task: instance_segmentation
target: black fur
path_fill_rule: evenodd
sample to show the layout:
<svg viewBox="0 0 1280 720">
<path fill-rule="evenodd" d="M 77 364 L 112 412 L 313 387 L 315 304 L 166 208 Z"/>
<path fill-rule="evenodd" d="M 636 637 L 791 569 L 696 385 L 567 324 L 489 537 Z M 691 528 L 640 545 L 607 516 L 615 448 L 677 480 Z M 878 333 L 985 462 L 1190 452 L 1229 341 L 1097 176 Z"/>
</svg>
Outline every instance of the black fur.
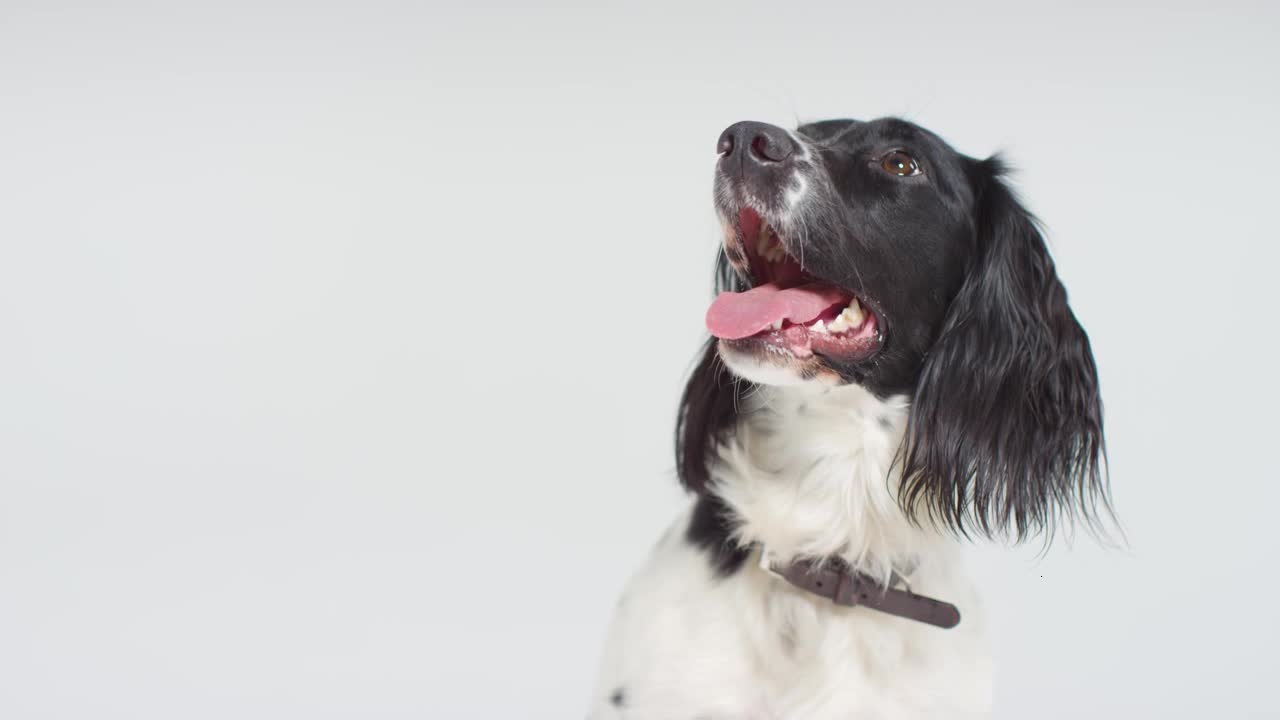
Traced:
<svg viewBox="0 0 1280 720">
<path fill-rule="evenodd" d="M 715 338 L 710 338 L 706 343 L 686 385 L 680 403 L 675 432 L 677 472 L 683 484 L 688 488 L 701 493 L 711 482 L 708 474 L 719 439 L 736 421 L 738 405 L 744 393 L 751 387 L 750 383 L 734 378 L 720 360 L 717 350 Z M 744 282 L 734 274 L 721 251 L 717 261 L 714 285 L 716 292 L 745 289 Z"/>
<path fill-rule="evenodd" d="M 1073 314 L 1037 224 L 1000 179 L 1004 169 L 997 159 L 978 164 L 977 251 L 963 286 L 952 302 L 946 323 L 923 365 L 913 401 L 902 457 L 903 479 L 901 498 L 904 507 L 920 510 L 962 532 L 970 521 L 985 535 L 1008 533 L 1019 539 L 1041 530 L 1052 530 L 1063 512 L 1079 509 L 1090 523 L 1096 526 L 1095 508 L 1107 506 L 1102 408 L 1095 364 L 1088 337 Z"/>
<path fill-rule="evenodd" d="M 958 532 L 1027 537 L 1076 515 L 1095 521 L 1097 508 L 1108 509 L 1100 396 L 1095 365 L 1086 334 L 1075 319 L 1035 221 L 1004 183 L 1004 167 L 998 159 L 976 160 L 956 152 L 935 135 L 899 118 L 870 121 L 829 121 L 802 126 L 798 132 L 822 161 L 823 172 L 814 178 L 822 212 L 807 218 L 802 248 L 788 247 L 793 256 L 802 251 L 806 271 L 855 292 L 877 315 L 885 339 L 876 355 L 855 361 L 824 357 L 825 366 L 845 381 L 858 383 L 881 397 L 904 393 L 913 399 L 906 437 L 899 459 L 903 477 L 900 499 L 909 516 L 935 521 Z M 682 396 L 676 431 L 676 460 L 683 485 L 702 494 L 708 489 L 717 446 L 736 424 L 738 407 L 750 384 L 732 377 L 719 360 L 714 339 L 706 345 Z M 780 197 L 783 180 L 759 172 L 739 178 L 722 166 L 717 182 L 729 189 L 748 181 L 755 196 Z M 892 149 L 905 150 L 918 160 L 925 173 L 917 177 L 894 177 L 884 172 L 875 160 Z M 720 254 L 716 270 L 716 289 L 743 290 L 749 285 Z M 722 217 L 736 217 L 736 209 L 720 206 Z M 721 202 L 733 192 L 716 192 Z"/>
<path fill-rule="evenodd" d="M 750 550 L 735 543 L 731 537 L 731 511 L 714 495 L 704 494 L 697 500 L 685 537 L 691 543 L 707 551 L 717 576 L 726 577 L 736 572 L 748 558 Z"/>
</svg>

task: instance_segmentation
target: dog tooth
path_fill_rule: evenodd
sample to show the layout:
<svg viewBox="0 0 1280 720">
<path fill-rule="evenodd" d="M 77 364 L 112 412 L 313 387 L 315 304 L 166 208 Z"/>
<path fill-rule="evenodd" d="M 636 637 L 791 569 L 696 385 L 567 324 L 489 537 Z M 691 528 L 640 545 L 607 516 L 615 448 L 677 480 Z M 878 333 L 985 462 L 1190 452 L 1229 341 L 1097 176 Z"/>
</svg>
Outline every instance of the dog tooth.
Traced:
<svg viewBox="0 0 1280 720">
<path fill-rule="evenodd" d="M 781 330 L 784 320 L 780 319 L 773 322 L 772 326 L 774 330 Z"/>
<path fill-rule="evenodd" d="M 810 327 L 811 331 L 821 334 L 828 334 L 828 330 L 823 320 L 819 319 Z"/>
<path fill-rule="evenodd" d="M 864 313 L 860 304 L 856 299 L 842 311 L 841 315 L 851 327 L 858 327 L 863 323 L 864 317 Z"/>
<path fill-rule="evenodd" d="M 829 323 L 826 327 L 829 332 L 834 333 L 839 333 L 847 330 L 849 326 L 846 318 L 843 313 Z"/>
</svg>

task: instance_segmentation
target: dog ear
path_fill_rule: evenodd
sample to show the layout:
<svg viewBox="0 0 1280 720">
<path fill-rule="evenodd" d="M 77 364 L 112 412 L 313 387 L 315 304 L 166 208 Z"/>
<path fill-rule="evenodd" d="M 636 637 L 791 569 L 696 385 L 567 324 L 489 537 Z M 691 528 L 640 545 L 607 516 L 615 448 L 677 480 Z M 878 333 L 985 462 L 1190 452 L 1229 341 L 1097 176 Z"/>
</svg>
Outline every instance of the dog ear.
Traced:
<svg viewBox="0 0 1280 720">
<path fill-rule="evenodd" d="M 976 187 L 976 259 L 949 310 L 938 339 L 926 357 L 914 396 L 901 457 L 903 474 L 900 499 L 908 514 L 927 517 L 964 535 L 974 528 L 984 535 L 1023 539 L 1044 532 L 1048 539 L 1060 521 L 1084 520 L 1091 528 L 1100 528 L 1098 509 L 1110 515 L 1101 406 L 1096 368 L 1087 335 L 1074 317 L 1037 223 L 1001 179 L 1005 168 L 997 157 L 973 164 Z"/>
<path fill-rule="evenodd" d="M 701 494 L 710 484 L 709 469 L 722 438 L 736 422 L 739 402 L 749 391 L 753 384 L 732 376 L 719 357 L 716 338 L 711 337 L 705 345 L 700 359 L 690 375 L 680 401 L 675 433 L 675 452 L 677 472 L 682 484 L 688 489 Z M 716 293 L 728 290 L 741 291 L 747 289 L 721 250 L 716 261 L 714 286 Z"/>
</svg>

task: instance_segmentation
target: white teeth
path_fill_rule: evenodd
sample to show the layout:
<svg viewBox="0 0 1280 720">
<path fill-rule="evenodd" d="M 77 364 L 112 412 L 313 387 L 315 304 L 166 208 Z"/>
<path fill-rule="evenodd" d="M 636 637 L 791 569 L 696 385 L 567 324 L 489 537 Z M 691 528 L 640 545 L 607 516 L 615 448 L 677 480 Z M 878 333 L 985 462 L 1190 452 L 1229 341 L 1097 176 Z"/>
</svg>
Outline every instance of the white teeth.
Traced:
<svg viewBox="0 0 1280 720">
<path fill-rule="evenodd" d="M 855 297 L 842 312 L 840 317 L 846 320 L 850 327 L 858 327 L 862 325 L 865 315 L 859 301 Z"/>
<path fill-rule="evenodd" d="M 812 331 L 826 334 L 835 333 L 841 333 L 862 327 L 866 314 L 858 300 L 854 299 L 837 317 L 825 324 L 821 320 L 810 327 Z"/>
<path fill-rule="evenodd" d="M 780 319 L 773 322 L 772 326 L 774 330 L 781 330 L 784 320 Z"/>
</svg>

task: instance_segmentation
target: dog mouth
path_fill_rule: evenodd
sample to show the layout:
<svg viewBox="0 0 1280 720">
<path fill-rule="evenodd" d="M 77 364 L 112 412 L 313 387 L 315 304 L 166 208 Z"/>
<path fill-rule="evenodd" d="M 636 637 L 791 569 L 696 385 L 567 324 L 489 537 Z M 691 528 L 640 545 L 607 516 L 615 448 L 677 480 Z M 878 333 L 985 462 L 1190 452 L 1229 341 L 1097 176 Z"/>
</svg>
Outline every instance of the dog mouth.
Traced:
<svg viewBox="0 0 1280 720">
<path fill-rule="evenodd" d="M 811 274 L 786 248 L 799 246 L 783 236 L 753 209 L 743 208 L 725 251 L 750 278 L 751 288 L 742 292 L 722 292 L 713 302 L 706 314 L 706 325 L 711 334 L 736 348 L 781 352 L 802 359 L 820 356 L 848 362 L 868 359 L 880 349 L 882 338 L 876 313 L 852 291 Z"/>
</svg>

